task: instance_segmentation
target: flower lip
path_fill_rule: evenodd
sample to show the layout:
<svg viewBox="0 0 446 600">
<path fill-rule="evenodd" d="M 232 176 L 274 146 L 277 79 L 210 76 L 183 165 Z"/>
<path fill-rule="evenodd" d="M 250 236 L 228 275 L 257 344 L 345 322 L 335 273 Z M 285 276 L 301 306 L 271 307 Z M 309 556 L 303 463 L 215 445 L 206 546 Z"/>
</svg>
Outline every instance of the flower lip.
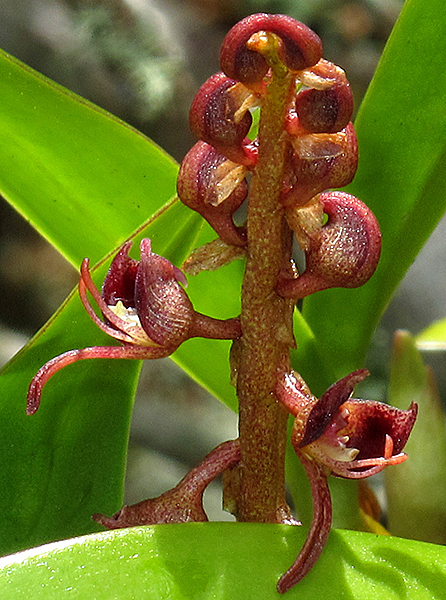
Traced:
<svg viewBox="0 0 446 600">
<path fill-rule="evenodd" d="M 416 419 L 418 406 L 413 401 L 408 410 L 401 410 L 380 402 L 352 399 L 346 401 L 340 409 L 347 413 L 346 420 L 347 424 L 342 432 L 349 437 L 348 446 L 358 448 L 358 460 L 370 459 L 382 455 L 386 435 L 391 436 L 393 443 L 393 455 L 399 454 L 403 450 Z"/>
</svg>

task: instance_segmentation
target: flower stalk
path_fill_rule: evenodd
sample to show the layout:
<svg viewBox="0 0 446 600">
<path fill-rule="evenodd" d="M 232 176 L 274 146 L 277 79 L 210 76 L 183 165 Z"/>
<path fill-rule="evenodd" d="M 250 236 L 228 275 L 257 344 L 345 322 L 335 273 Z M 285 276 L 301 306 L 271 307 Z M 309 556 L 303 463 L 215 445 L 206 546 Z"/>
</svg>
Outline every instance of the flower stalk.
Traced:
<svg viewBox="0 0 446 600">
<path fill-rule="evenodd" d="M 287 110 L 295 85 L 295 80 L 277 57 L 276 40 L 274 35 L 265 35 L 255 43 L 261 54 L 267 57 L 271 66 L 271 78 L 262 101 L 259 129 L 259 148 L 257 164 L 253 172 L 248 203 L 246 266 L 242 289 L 242 302 L 241 323 L 243 334 L 240 344 L 237 387 L 239 401 L 240 467 L 240 493 L 237 503 L 237 518 L 242 521 L 273 522 L 280 520 L 285 504 L 284 472 L 287 414 L 275 400 L 274 393 L 278 365 L 288 361 L 289 347 L 292 342 L 292 312 L 288 301 L 278 296 L 275 290 L 283 262 L 291 259 L 292 241 L 291 232 L 285 223 L 285 212 L 279 201 L 283 181 L 286 155 L 286 141 L 283 133 Z"/>
</svg>

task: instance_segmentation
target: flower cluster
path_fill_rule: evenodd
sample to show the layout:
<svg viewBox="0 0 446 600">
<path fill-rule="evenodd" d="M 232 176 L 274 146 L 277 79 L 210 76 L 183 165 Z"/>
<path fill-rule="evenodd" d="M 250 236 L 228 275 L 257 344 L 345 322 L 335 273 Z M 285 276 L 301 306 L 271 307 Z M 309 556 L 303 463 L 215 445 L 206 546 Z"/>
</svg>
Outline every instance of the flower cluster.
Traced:
<svg viewBox="0 0 446 600">
<path fill-rule="evenodd" d="M 255 14 L 242 20 L 230 30 L 223 43 L 220 56 L 221 71 L 207 80 L 198 91 L 190 109 L 190 127 L 199 140 L 182 161 L 177 187 L 180 200 L 205 218 L 223 241 L 230 245 L 243 246 L 247 244 L 246 228 L 234 223 L 234 214 L 248 196 L 248 178 L 256 169 L 260 138 L 249 139 L 253 109 L 262 107 L 271 74 L 270 63 L 279 60 L 295 82 L 294 91 L 287 101 L 287 112 L 283 133 L 287 141 L 287 155 L 280 202 L 288 221 L 306 255 L 306 270 L 300 275 L 291 270 L 278 281 L 277 292 L 285 297 L 297 300 L 317 291 L 333 287 L 357 287 L 364 284 L 374 272 L 380 256 L 381 238 L 378 224 L 372 212 L 358 198 L 342 192 L 327 192 L 326 189 L 346 186 L 353 178 L 357 168 L 358 154 L 357 141 L 351 118 L 353 110 L 353 98 L 350 86 L 343 70 L 322 58 L 322 43 L 318 36 L 306 26 L 285 15 Z"/>
</svg>

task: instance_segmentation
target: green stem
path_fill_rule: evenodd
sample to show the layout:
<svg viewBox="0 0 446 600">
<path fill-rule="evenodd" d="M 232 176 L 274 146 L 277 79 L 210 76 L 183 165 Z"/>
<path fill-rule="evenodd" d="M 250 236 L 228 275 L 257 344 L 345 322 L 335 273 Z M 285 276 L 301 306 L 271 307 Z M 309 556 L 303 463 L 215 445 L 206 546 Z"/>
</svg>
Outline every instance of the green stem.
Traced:
<svg viewBox="0 0 446 600">
<path fill-rule="evenodd" d="M 275 400 L 274 391 L 278 365 L 289 363 L 289 348 L 292 343 L 292 309 L 289 303 L 275 293 L 278 274 L 291 257 L 292 235 L 286 223 L 279 199 L 282 186 L 286 149 L 283 124 L 295 83 L 281 63 L 272 61 L 272 77 L 264 97 L 259 128 L 259 151 L 258 162 L 252 177 L 248 203 L 248 242 L 246 267 L 242 291 L 242 307 L 241 320 L 243 335 L 240 343 L 237 386 L 240 414 L 239 426 L 241 459 L 238 474 L 239 482 L 236 512 L 240 521 L 273 522 L 283 521 L 287 511 L 285 500 L 285 456 L 287 413 Z"/>
</svg>

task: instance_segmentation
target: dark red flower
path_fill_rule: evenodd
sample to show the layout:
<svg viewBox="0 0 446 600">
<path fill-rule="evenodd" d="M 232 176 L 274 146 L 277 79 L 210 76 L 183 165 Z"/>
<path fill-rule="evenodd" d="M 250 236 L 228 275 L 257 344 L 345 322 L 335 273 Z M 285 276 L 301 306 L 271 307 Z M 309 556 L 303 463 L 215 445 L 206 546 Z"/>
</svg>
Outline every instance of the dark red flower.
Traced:
<svg viewBox="0 0 446 600">
<path fill-rule="evenodd" d="M 151 359 L 169 356 L 185 341 L 192 337 L 202 337 L 216 339 L 234 339 L 240 337 L 241 331 L 239 319 L 218 320 L 196 312 L 183 287 L 187 282 L 183 273 L 166 259 L 152 252 L 149 238 L 141 241 L 141 260 L 137 261 L 129 256 L 132 241 L 124 243 L 112 262 L 104 282 L 101 295 L 92 281 L 87 257 L 82 263 L 79 290 L 81 301 L 92 320 L 109 336 L 121 342 L 122 346 L 98 346 L 68 351 L 49 361 L 37 372 L 29 387 L 27 401 L 27 414 L 33 414 L 39 407 L 42 390 L 49 378 L 62 368 L 79 360 L 97 358 L 126 359 Z M 103 315 L 104 321 L 97 315 L 88 298 L 88 291 Z"/>
<path fill-rule="evenodd" d="M 296 560 L 278 582 L 278 591 L 285 592 L 307 574 L 319 557 L 324 547 L 331 526 L 332 510 L 327 478 L 331 474 L 348 479 L 361 479 L 375 474 L 390 465 L 396 465 L 406 460 L 407 455 L 402 452 L 416 420 L 418 406 L 414 403 L 405 411 L 378 402 L 350 399 L 354 387 L 369 374 L 363 369 L 354 372 L 332 385 L 319 400 L 313 396 L 301 377 L 294 372 L 284 373 L 279 377 L 276 390 L 277 397 L 295 417 L 291 440 L 294 450 L 304 466 L 310 481 L 313 497 L 313 521 L 306 541 Z"/>
<path fill-rule="evenodd" d="M 283 277 L 278 281 L 277 292 L 285 298 L 300 299 L 319 291 L 334 287 L 354 288 L 364 285 L 373 274 L 378 264 L 381 251 L 381 235 L 378 223 L 371 210 L 357 198 L 344 192 L 333 191 L 320 194 L 318 198 L 328 219 L 326 223 L 308 234 L 305 250 L 306 264 L 304 272 L 296 278 Z M 299 226 L 299 213 L 292 224 L 297 230 Z"/>
</svg>

